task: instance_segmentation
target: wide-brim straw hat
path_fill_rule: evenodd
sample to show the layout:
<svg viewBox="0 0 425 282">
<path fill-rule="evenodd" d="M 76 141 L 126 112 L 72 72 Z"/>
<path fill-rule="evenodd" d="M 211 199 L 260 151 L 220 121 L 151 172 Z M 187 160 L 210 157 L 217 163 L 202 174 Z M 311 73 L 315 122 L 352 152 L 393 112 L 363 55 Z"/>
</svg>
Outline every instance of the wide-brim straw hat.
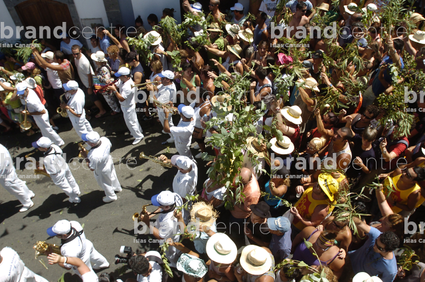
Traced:
<svg viewBox="0 0 425 282">
<path fill-rule="evenodd" d="M 344 10 L 347 14 L 352 15 L 358 10 L 358 7 L 356 3 L 351 3 L 349 4 L 344 6 Z"/>
<path fill-rule="evenodd" d="M 107 62 L 107 58 L 106 60 L 104 52 L 100 51 L 95 52 L 97 53 L 92 53 L 91 55 L 91 59 L 96 62 Z"/>
<path fill-rule="evenodd" d="M 211 23 L 208 29 L 207 30 L 207 31 L 216 32 L 221 32 L 222 34 L 223 30 L 221 29 L 220 28 L 220 27 L 218 23 L 212 22 L 214 23 Z"/>
<path fill-rule="evenodd" d="M 190 212 L 191 220 L 191 221 L 195 223 L 199 223 L 200 225 L 211 226 L 213 225 L 217 218 L 217 213 L 214 209 L 213 206 L 209 205 L 204 202 L 201 201 L 194 204 Z"/>
<path fill-rule="evenodd" d="M 288 136 L 283 136 L 283 140 L 281 141 L 277 140 L 277 138 L 275 137 L 270 140 L 271 145 L 272 144 L 271 148 L 274 153 L 281 155 L 287 155 L 293 152 L 294 150 L 294 145 Z"/>
<path fill-rule="evenodd" d="M 244 270 L 248 273 L 252 275 L 261 275 L 269 271 L 272 265 L 272 260 L 270 255 L 265 249 L 255 245 L 249 245 L 244 247 L 242 251 L 240 260 L 240 264 Z"/>
<path fill-rule="evenodd" d="M 208 256 L 212 261 L 223 264 L 230 264 L 234 262 L 237 256 L 237 248 L 235 243 L 231 240 L 229 236 L 223 233 L 216 233 L 208 239 L 206 246 L 206 252 Z"/>
<path fill-rule="evenodd" d="M 409 39 L 414 42 L 421 44 L 425 44 L 425 32 L 420 30 L 418 30 L 413 34 L 409 35 Z"/>
<path fill-rule="evenodd" d="M 317 92 L 320 92 L 320 89 L 318 88 L 318 84 L 317 80 L 312 77 L 308 77 L 308 78 L 303 80 L 303 79 L 298 80 L 298 82 L 303 83 L 302 88 L 310 89 Z"/>
<path fill-rule="evenodd" d="M 285 107 L 282 109 L 280 111 L 284 118 L 290 122 L 296 125 L 300 125 L 302 123 L 302 119 L 301 114 L 302 116 L 302 111 L 299 106 L 295 106 L 297 105 L 288 107 L 290 106 Z"/>
<path fill-rule="evenodd" d="M 318 7 L 315 8 L 317 9 L 325 11 L 329 11 L 329 4 L 327 3 L 323 3 L 325 2 L 321 3 Z"/>
<path fill-rule="evenodd" d="M 211 98 L 211 104 L 216 107 L 219 107 L 220 110 L 225 111 L 226 111 L 222 105 L 225 102 L 229 104 L 231 97 L 229 94 L 225 94 L 223 95 L 215 95 L 215 96 Z M 232 109 L 232 105 L 228 105 L 227 108 L 227 111 L 231 111 Z"/>
<path fill-rule="evenodd" d="M 154 31 L 151 31 L 147 33 L 143 36 L 143 38 L 148 40 L 153 43 L 150 44 L 152 45 L 158 45 L 162 42 L 162 38 L 160 34 L 158 32 Z"/>
<path fill-rule="evenodd" d="M 247 29 L 243 30 L 239 30 L 238 35 L 241 39 L 245 41 L 250 43 L 251 44 L 253 42 L 254 38 L 254 36 L 251 30 L 250 29 Z"/>
<path fill-rule="evenodd" d="M 260 151 L 260 149 L 259 147 L 261 146 L 256 139 L 256 138 L 251 136 L 247 138 L 247 147 L 249 151 L 260 158 L 266 158 L 268 155 L 267 150 L 265 151 Z"/>
<path fill-rule="evenodd" d="M 410 22 L 411 22 L 416 25 L 418 22 L 423 21 L 425 20 L 425 19 L 421 14 L 417 13 L 412 13 L 412 15 L 410 17 Z"/>
<path fill-rule="evenodd" d="M 232 45 L 228 45 L 227 48 L 229 52 L 230 52 L 240 59 L 241 59 L 240 54 L 242 52 L 242 48 L 237 44 L 233 45 L 232 47 Z"/>
<path fill-rule="evenodd" d="M 239 29 L 240 31 L 240 26 L 237 24 L 226 24 L 225 28 L 229 35 L 233 37 L 233 38 L 238 35 Z"/>
</svg>

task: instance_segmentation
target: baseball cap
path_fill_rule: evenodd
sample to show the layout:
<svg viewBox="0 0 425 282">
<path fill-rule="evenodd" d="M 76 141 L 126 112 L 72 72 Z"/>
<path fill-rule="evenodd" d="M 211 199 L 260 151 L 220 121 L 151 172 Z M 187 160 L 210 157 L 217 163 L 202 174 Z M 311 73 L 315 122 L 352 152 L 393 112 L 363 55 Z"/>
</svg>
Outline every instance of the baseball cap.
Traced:
<svg viewBox="0 0 425 282">
<path fill-rule="evenodd" d="M 287 218 L 283 216 L 279 217 L 273 218 L 268 218 L 267 221 L 268 228 L 271 230 L 278 231 L 284 233 L 290 230 L 291 228 L 291 224 Z"/>
<path fill-rule="evenodd" d="M 169 191 L 164 191 L 156 195 L 154 195 L 151 199 L 151 201 L 154 206 L 170 206 L 174 204 L 175 202 L 175 196 L 173 192 Z"/>
<path fill-rule="evenodd" d="M 127 76 L 130 75 L 130 69 L 126 67 L 121 67 L 115 74 L 116 77 L 119 77 L 123 75 Z"/>
<path fill-rule="evenodd" d="M 239 11 L 243 11 L 244 9 L 243 5 L 240 3 L 235 3 L 234 7 L 231 7 L 230 10 L 235 11 L 233 10 Z"/>
<path fill-rule="evenodd" d="M 32 143 L 32 146 L 35 148 L 49 148 L 53 143 L 49 138 L 45 137 L 41 137 L 40 139 Z"/>
<path fill-rule="evenodd" d="M 163 71 L 159 74 L 157 75 L 160 77 L 164 77 L 168 79 L 173 80 L 174 78 L 174 73 L 172 71 L 166 70 L 167 71 Z"/>
<path fill-rule="evenodd" d="M 195 10 L 200 11 L 202 11 L 202 4 L 201 4 L 198 2 L 195 3 L 190 6 Z"/>
<path fill-rule="evenodd" d="M 27 84 L 30 89 L 32 89 L 36 88 L 37 84 L 34 78 L 30 77 L 28 77 L 28 78 L 23 81 L 23 82 Z"/>
<path fill-rule="evenodd" d="M 18 83 L 16 86 L 17 91 L 17 95 L 22 95 L 24 94 L 26 89 L 27 89 L 28 85 L 27 83 L 21 82 L 22 83 Z"/>
<path fill-rule="evenodd" d="M 75 80 L 72 80 L 68 81 L 69 82 L 63 84 L 63 89 L 64 87 L 65 91 L 76 90 L 79 88 L 78 82 L 74 81 Z"/>
<path fill-rule="evenodd" d="M 81 135 L 82 140 L 88 142 L 92 143 L 96 143 L 100 140 L 100 136 L 97 132 L 94 131 L 84 134 Z"/>
<path fill-rule="evenodd" d="M 48 51 L 46 52 L 41 54 L 41 57 L 46 59 L 53 60 L 54 56 L 54 53 L 50 51 Z"/>
<path fill-rule="evenodd" d="M 21 66 L 22 70 L 35 69 L 36 66 L 35 65 L 33 62 L 29 62 L 27 63 L 23 66 L 22 67 Z"/>
<path fill-rule="evenodd" d="M 48 235 L 52 237 L 55 236 L 59 235 L 63 235 L 68 234 L 71 230 L 72 227 L 70 221 L 66 220 L 59 220 L 56 224 L 46 230 Z"/>
<path fill-rule="evenodd" d="M 194 115 L 194 109 L 192 107 L 184 105 L 185 104 L 180 104 L 178 107 L 178 111 L 182 114 L 187 118 L 192 118 Z"/>
<path fill-rule="evenodd" d="M 312 56 L 312 57 L 316 59 L 320 58 L 324 58 L 323 57 L 324 52 L 323 51 L 319 49 L 320 50 L 315 51 Z"/>
<path fill-rule="evenodd" d="M 128 53 L 127 53 L 125 57 L 125 62 L 129 63 L 133 61 L 133 60 L 137 60 L 137 53 L 133 51 L 132 51 Z"/>
<path fill-rule="evenodd" d="M 182 169 L 187 170 L 191 167 L 191 162 L 190 158 L 189 158 L 185 156 L 177 155 L 173 155 L 171 159 L 171 163 Z"/>
</svg>

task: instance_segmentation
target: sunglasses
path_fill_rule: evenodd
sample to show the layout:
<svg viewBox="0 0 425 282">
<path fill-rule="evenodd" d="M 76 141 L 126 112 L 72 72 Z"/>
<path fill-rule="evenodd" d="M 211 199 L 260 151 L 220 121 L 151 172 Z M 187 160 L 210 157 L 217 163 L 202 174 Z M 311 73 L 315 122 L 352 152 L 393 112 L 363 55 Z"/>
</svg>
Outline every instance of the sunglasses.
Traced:
<svg viewBox="0 0 425 282">
<path fill-rule="evenodd" d="M 364 119 L 370 120 L 374 118 L 370 117 L 369 117 L 364 114 L 361 115 L 365 118 Z"/>
<path fill-rule="evenodd" d="M 80 53 L 81 52 L 77 53 L 73 53 L 72 55 L 74 56 L 78 56 Z"/>
<path fill-rule="evenodd" d="M 377 243 L 378 240 L 376 240 L 375 243 L 375 245 L 380 252 L 386 252 L 385 248 L 380 247 Z"/>
<path fill-rule="evenodd" d="M 308 11 L 306 10 L 300 10 L 304 13 L 306 13 Z"/>
</svg>

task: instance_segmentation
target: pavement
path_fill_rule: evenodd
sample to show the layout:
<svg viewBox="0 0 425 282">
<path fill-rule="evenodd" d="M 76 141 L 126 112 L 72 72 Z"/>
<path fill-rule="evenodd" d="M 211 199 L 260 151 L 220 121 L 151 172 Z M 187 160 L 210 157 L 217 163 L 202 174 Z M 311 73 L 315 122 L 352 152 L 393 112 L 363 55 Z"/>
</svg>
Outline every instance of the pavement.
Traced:
<svg viewBox="0 0 425 282">
<path fill-rule="evenodd" d="M 133 139 L 130 134 L 121 115 L 107 116 L 97 119 L 93 117 L 89 122 L 100 135 L 109 138 L 112 144 L 111 152 L 118 178 L 124 190 L 118 194 L 118 200 L 107 204 L 103 203 L 104 192 L 98 185 L 93 174 L 78 157 L 78 146 L 76 142 L 81 141 L 68 119 L 61 118 L 55 121 L 59 129 L 58 133 L 66 143 L 63 149 L 72 172 L 82 192 L 81 203 L 76 205 L 69 203 L 66 195 L 48 177 L 33 174 L 33 166 L 31 162 L 26 162 L 23 157 L 34 149 L 30 145 L 42 135 L 38 133 L 29 137 L 17 130 L 0 136 L 0 143 L 9 149 L 19 176 L 36 195 L 33 200 L 35 205 L 27 212 L 19 214 L 20 202 L 4 189 L 0 187 L 0 249 L 6 246 L 13 248 L 19 255 L 29 269 L 50 281 L 56 281 L 65 274 L 65 281 L 78 281 L 74 275 L 66 274 L 68 271 L 56 265 L 48 265 L 46 256 L 35 257 L 33 246 L 39 240 L 60 245 L 59 238 L 48 238 L 46 230 L 59 220 L 64 219 L 79 221 L 83 227 L 87 238 L 93 242 L 95 248 L 109 260 L 111 266 L 102 272 L 114 272 L 123 279 L 132 276 L 123 264 L 114 265 L 114 256 L 119 253 L 120 246 L 124 245 L 145 250 L 154 249 L 159 246 L 149 236 L 139 241 L 134 233 L 132 215 L 136 212 L 140 212 L 143 205 L 149 203 L 152 196 L 164 190 L 172 190 L 172 180 L 178 169 L 174 168 L 169 169 L 145 159 L 138 160 L 140 153 L 157 156 L 163 154 L 170 158 L 176 151 L 174 144 L 160 145 L 170 136 L 161 133 L 162 127 L 155 117 L 150 121 L 142 121 L 143 114 L 139 113 L 139 118 L 145 137 L 138 145 L 132 146 Z M 198 160 L 199 177 L 198 182 L 199 191 L 206 177 L 205 162 Z M 42 156 L 41 151 L 31 156 L 37 159 Z M 174 123 L 178 124 L 178 117 L 174 115 Z M 149 206 L 147 211 L 153 211 L 155 207 Z M 192 150 L 193 155 L 197 154 L 199 150 Z M 40 258 L 48 269 L 42 265 Z"/>
</svg>

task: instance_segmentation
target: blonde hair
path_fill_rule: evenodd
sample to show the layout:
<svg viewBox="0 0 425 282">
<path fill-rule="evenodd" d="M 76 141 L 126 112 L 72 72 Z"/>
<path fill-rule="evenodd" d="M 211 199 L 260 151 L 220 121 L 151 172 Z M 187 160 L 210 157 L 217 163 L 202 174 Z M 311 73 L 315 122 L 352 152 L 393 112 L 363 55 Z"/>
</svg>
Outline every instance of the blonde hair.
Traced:
<svg viewBox="0 0 425 282">
<path fill-rule="evenodd" d="M 114 45 L 112 45 L 107 48 L 107 52 L 110 54 L 113 54 L 118 56 L 119 52 L 119 50 L 118 46 Z"/>
<path fill-rule="evenodd" d="M 163 66 L 160 60 L 153 60 L 155 61 L 151 62 L 151 66 L 153 70 L 155 73 L 159 73 L 162 72 L 163 68 Z"/>
<path fill-rule="evenodd" d="M 314 145 L 315 149 L 318 151 L 324 147 L 326 143 L 326 138 L 322 137 L 318 138 L 320 137 L 316 137 L 312 139 L 309 143 L 312 143 L 310 144 Z"/>
</svg>

